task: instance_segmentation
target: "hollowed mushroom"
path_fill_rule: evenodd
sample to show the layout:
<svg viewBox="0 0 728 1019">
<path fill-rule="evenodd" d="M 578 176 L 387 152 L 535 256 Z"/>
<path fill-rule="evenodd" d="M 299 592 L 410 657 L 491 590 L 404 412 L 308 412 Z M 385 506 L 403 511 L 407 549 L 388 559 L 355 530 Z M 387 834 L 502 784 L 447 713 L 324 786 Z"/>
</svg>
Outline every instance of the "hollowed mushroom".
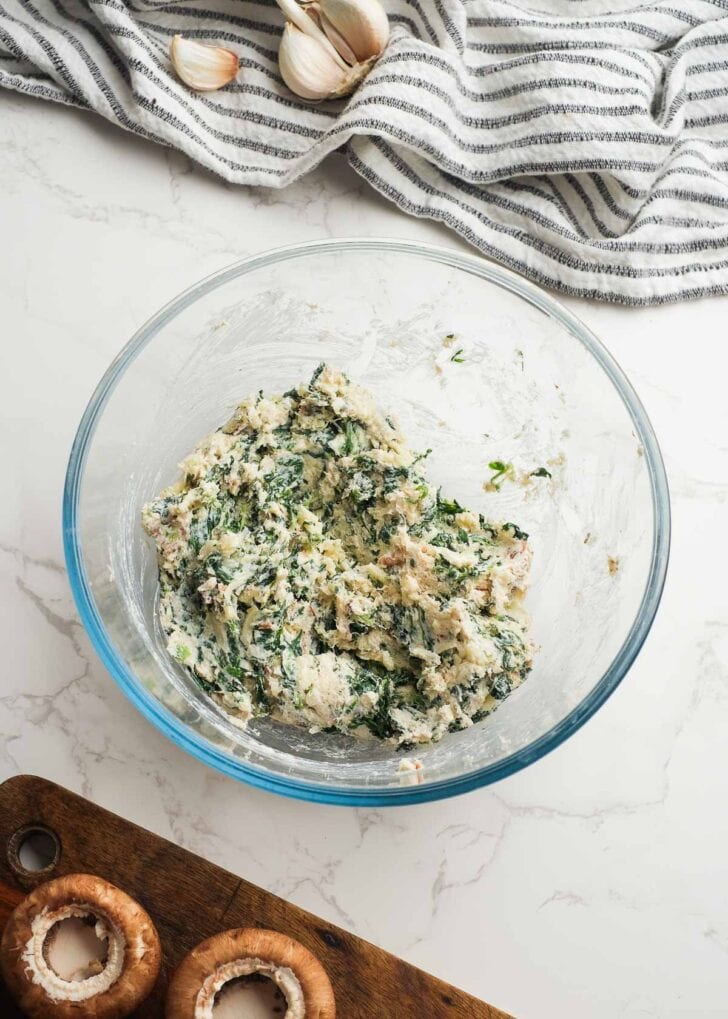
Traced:
<svg viewBox="0 0 728 1019">
<path fill-rule="evenodd" d="M 84 1015 L 96 1019 L 125 1019 L 144 1001 L 154 986 L 161 964 L 161 947 L 153 922 L 143 908 L 124 892 L 100 878 L 84 874 L 63 876 L 38 887 L 17 906 L 7 923 L 0 945 L 0 965 L 5 982 L 19 1006 L 30 1019 L 80 1019 Z"/>
<path fill-rule="evenodd" d="M 227 995 L 232 993 L 233 986 L 256 979 L 271 981 L 278 992 L 279 1005 L 270 997 L 269 1015 L 282 1019 L 335 1019 L 335 1002 L 332 988 L 325 971 L 317 959 L 300 943 L 280 933 L 263 929 L 243 928 L 221 933 L 202 942 L 185 957 L 170 982 L 166 1004 L 166 1019 L 222 1019 Z M 257 1005 L 249 1009 L 248 1015 L 263 1016 L 261 997 L 256 995 Z M 240 1019 L 247 1019 L 241 995 Z"/>
</svg>

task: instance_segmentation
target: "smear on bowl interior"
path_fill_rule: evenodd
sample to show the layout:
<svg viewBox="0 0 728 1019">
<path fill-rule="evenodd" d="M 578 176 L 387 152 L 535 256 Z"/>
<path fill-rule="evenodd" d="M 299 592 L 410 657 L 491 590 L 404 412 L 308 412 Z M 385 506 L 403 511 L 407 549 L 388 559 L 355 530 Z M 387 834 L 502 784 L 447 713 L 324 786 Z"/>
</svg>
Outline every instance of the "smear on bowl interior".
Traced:
<svg viewBox="0 0 728 1019">
<path fill-rule="evenodd" d="M 370 393 L 330 366 L 321 365 L 308 382 L 279 396 L 256 395 L 240 404 L 230 421 L 203 441 L 181 465 L 182 477 L 143 508 L 143 526 L 157 545 L 160 579 L 160 616 L 170 654 L 190 672 L 202 688 L 240 724 L 263 715 L 314 731 L 339 732 L 393 742 L 403 747 L 432 741 L 484 719 L 528 675 L 534 652 L 522 603 L 532 557 L 526 534 L 511 522 L 491 522 L 442 494 L 425 476 L 426 453 L 413 453 L 393 420 L 378 409 Z"/>
</svg>

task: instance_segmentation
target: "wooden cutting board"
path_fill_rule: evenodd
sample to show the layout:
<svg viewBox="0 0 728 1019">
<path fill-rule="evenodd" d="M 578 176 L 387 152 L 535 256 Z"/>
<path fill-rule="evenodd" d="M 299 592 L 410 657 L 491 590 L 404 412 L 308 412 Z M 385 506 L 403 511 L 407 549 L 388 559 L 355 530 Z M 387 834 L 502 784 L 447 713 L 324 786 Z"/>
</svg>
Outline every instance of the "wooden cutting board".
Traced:
<svg viewBox="0 0 728 1019">
<path fill-rule="evenodd" d="M 136 1013 L 137 1019 L 161 1019 L 167 975 L 196 943 L 214 933 L 239 926 L 257 926 L 281 931 L 299 940 L 317 956 L 329 974 L 337 999 L 337 1019 L 511 1019 L 505 1013 L 451 986 L 355 936 L 275 896 L 47 780 L 31 776 L 17 776 L 0 785 L 0 930 L 23 894 L 52 877 L 75 872 L 95 873 L 119 886 L 143 904 L 157 925 L 164 951 L 165 971 L 150 1000 Z M 41 872 L 24 871 L 17 858 L 18 832 L 41 825 L 57 836 L 61 851 L 56 864 Z M 0 982 L 0 1017 L 20 1017 Z"/>
</svg>

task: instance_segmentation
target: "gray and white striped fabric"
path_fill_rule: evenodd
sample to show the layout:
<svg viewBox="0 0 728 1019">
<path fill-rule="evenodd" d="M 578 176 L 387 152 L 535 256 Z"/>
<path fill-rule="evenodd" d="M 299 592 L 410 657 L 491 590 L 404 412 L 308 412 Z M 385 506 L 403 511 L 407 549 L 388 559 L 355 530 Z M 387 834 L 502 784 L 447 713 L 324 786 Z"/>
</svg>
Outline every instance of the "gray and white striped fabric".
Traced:
<svg viewBox="0 0 728 1019">
<path fill-rule="evenodd" d="M 141 136 L 177 148 L 232 183 L 284 187 L 342 145 L 354 169 L 405 212 L 442 221 L 489 256 L 540 283 L 569 293 L 636 305 L 728 292 L 728 0 L 674 0 L 638 5 L 629 0 L 385 0 L 393 27 L 390 44 L 368 79 L 349 101 L 311 105 L 295 99 L 279 79 L 276 53 L 283 20 L 272 0 L 0 0 L 0 84 L 11 89 L 89 109 Z M 229 46 L 240 54 L 242 68 L 237 82 L 216 94 L 191 94 L 171 73 L 167 48 L 173 33 Z"/>
</svg>

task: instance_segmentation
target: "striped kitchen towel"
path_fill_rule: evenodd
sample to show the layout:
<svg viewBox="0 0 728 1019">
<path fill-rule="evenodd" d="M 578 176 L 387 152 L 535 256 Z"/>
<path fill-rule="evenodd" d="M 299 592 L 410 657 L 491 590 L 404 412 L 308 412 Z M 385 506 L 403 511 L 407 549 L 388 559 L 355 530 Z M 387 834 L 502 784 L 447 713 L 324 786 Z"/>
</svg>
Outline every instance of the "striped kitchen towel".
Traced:
<svg viewBox="0 0 728 1019">
<path fill-rule="evenodd" d="M 301 102 L 286 89 L 277 71 L 277 47 L 284 19 L 270 0 L 0 0 L 0 83 L 8 88 L 92 110 L 140 136 L 177 148 L 232 183 L 284 187 L 342 146 L 353 168 L 376 189 L 408 213 L 442 221 L 490 257 L 545 285 L 567 293 L 638 305 L 728 292 L 728 0 L 667 0 L 645 4 L 623 0 L 385 0 L 394 31 L 386 51 L 360 89 L 349 100 L 316 104 Z M 234 48 L 242 59 L 237 82 L 217 93 L 193 94 L 171 73 L 167 48 L 174 33 Z"/>
</svg>

